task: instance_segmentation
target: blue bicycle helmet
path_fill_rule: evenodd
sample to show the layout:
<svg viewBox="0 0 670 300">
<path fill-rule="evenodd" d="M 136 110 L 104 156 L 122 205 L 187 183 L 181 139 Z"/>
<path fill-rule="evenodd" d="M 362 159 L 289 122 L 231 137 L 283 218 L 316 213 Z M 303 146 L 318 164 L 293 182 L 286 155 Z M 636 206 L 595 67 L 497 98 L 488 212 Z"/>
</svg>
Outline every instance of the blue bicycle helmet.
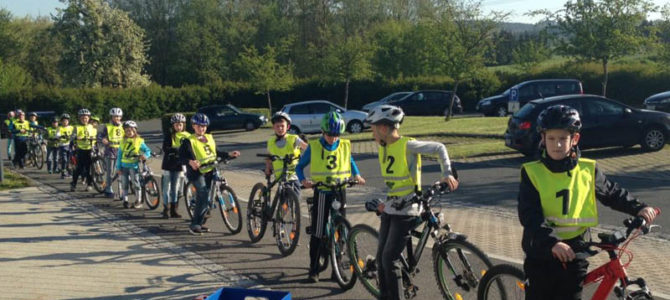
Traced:
<svg viewBox="0 0 670 300">
<path fill-rule="evenodd" d="M 343 118 L 339 113 L 335 111 L 331 111 L 323 116 L 321 123 L 321 127 L 322 131 L 330 136 L 338 136 L 345 132 L 345 122 Z"/>
<path fill-rule="evenodd" d="M 196 113 L 191 119 L 191 123 L 197 125 L 204 126 L 208 126 L 210 123 L 209 119 L 206 114 L 200 113 Z"/>
</svg>

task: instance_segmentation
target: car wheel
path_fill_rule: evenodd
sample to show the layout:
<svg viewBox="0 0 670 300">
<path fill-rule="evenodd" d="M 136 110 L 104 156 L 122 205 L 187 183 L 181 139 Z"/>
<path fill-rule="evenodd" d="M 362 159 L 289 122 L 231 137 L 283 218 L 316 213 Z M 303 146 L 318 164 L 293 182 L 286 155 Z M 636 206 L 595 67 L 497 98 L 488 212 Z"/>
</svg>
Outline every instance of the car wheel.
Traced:
<svg viewBox="0 0 670 300">
<path fill-rule="evenodd" d="M 301 131 L 300 130 L 298 127 L 292 125 L 289 129 L 288 132 L 291 134 L 300 134 Z"/>
<path fill-rule="evenodd" d="M 643 151 L 657 151 L 661 149 L 665 146 L 667 140 L 666 135 L 664 131 L 658 127 L 650 127 L 644 131 L 642 138 L 641 144 Z"/>
<path fill-rule="evenodd" d="M 362 131 L 363 129 L 363 125 L 360 121 L 354 120 L 355 121 L 351 121 L 348 125 L 347 131 L 351 133 L 358 133 Z"/>
<path fill-rule="evenodd" d="M 249 131 L 256 129 L 256 127 L 254 123 L 250 121 L 249 121 L 245 124 L 245 128 L 248 132 Z"/>
<path fill-rule="evenodd" d="M 508 112 L 506 107 L 502 106 L 501 106 L 496 109 L 495 116 L 502 117 L 503 117 L 507 116 Z"/>
</svg>

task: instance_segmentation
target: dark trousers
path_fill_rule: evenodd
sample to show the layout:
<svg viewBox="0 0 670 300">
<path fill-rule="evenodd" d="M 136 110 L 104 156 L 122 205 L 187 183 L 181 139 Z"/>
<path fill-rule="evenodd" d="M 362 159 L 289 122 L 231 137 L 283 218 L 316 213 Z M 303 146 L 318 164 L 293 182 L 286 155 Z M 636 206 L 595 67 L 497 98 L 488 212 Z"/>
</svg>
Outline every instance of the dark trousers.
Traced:
<svg viewBox="0 0 670 300">
<path fill-rule="evenodd" d="M 401 299 L 402 291 L 402 270 L 401 255 L 406 246 L 410 236 L 409 231 L 415 223 L 416 216 L 406 216 L 382 214 L 379 235 L 378 248 L 376 256 L 377 259 L 378 273 L 380 284 L 380 298 L 385 300 L 390 299 L 394 300 Z"/>
<path fill-rule="evenodd" d="M 91 150 L 87 150 L 77 149 L 75 152 L 77 163 L 76 168 L 73 175 L 73 179 L 70 185 L 76 187 L 79 175 L 83 176 L 86 180 L 87 185 L 92 185 L 92 179 L 90 171 L 91 163 Z"/>
<path fill-rule="evenodd" d="M 311 213 L 311 225 L 310 252 L 310 274 L 318 274 L 318 261 L 321 256 L 326 254 L 323 243 L 324 237 L 332 202 L 336 197 L 336 194 L 331 192 L 320 192 L 315 189 Z M 345 216 L 346 193 L 344 192 L 338 197 L 341 204 L 340 215 Z"/>
<path fill-rule="evenodd" d="M 23 139 L 15 139 L 15 155 L 12 162 L 20 168 L 24 168 L 25 157 L 27 153 L 27 140 Z"/>
<path fill-rule="evenodd" d="M 579 259 L 566 264 L 565 269 L 562 263 L 555 259 L 547 260 L 540 260 L 527 258 L 524 262 L 524 271 L 529 280 L 529 285 L 526 289 L 526 300 L 580 300 L 582 291 L 581 283 L 586 276 L 589 263 L 585 260 Z"/>
<path fill-rule="evenodd" d="M 213 171 L 205 174 L 201 175 L 196 178 L 189 178 L 189 181 L 193 184 L 196 189 L 196 205 L 193 217 L 191 221 L 191 227 L 202 226 L 205 222 L 205 215 L 207 212 L 209 204 L 208 201 L 209 191 L 209 187 L 213 178 Z"/>
<path fill-rule="evenodd" d="M 55 173 L 58 168 L 58 163 L 57 165 L 58 157 L 58 147 L 47 147 L 47 155 L 46 159 L 47 165 L 47 171 L 52 171 L 50 172 Z"/>
</svg>

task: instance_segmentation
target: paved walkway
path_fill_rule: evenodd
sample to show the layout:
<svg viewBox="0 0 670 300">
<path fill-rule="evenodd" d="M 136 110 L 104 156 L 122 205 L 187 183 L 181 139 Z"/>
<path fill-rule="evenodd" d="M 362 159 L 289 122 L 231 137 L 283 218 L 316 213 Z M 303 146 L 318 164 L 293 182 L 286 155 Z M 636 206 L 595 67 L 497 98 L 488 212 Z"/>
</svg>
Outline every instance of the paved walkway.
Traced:
<svg viewBox="0 0 670 300">
<path fill-rule="evenodd" d="M 32 187 L 17 190 L 0 192 L 0 215 L 2 220 L 0 229 L 0 299 L 193 299 L 196 295 L 210 294 L 222 286 L 251 286 L 250 282 L 191 252 L 186 251 L 125 221 L 119 219 L 80 200 L 70 198 L 65 193 L 55 194 L 50 187 Z"/>
</svg>

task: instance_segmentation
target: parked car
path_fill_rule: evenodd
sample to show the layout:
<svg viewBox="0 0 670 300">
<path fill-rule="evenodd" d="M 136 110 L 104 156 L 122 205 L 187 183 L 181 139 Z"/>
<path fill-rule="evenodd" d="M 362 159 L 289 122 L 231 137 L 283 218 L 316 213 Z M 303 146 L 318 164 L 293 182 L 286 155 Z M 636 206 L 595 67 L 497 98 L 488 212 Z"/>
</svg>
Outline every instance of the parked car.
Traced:
<svg viewBox="0 0 670 300">
<path fill-rule="evenodd" d="M 326 100 L 312 100 L 288 104 L 283 107 L 281 111 L 288 113 L 292 120 L 290 132 L 295 133 L 317 133 L 321 131 L 320 126 L 323 115 L 331 111 L 336 110 L 341 113 L 345 120 L 346 126 L 346 130 L 351 133 L 358 133 L 370 125 L 364 125 L 364 121 L 368 114 L 366 112 L 355 110 L 348 110 Z"/>
<path fill-rule="evenodd" d="M 509 119 L 508 126 L 504 136 L 506 146 L 517 150 L 527 155 L 532 155 L 537 152 L 540 136 L 536 129 L 536 123 L 539 113 L 549 106 L 561 104 L 570 106 L 576 109 L 580 114 L 582 121 L 581 139 L 579 145 L 582 149 L 591 148 L 616 146 L 629 147 L 640 143 L 644 151 L 657 151 L 663 148 L 667 141 L 670 133 L 670 114 L 661 112 L 633 108 L 617 101 L 600 96 L 592 95 L 565 95 L 530 101 Z"/>
<path fill-rule="evenodd" d="M 208 131 L 239 129 L 253 130 L 258 128 L 268 121 L 266 116 L 260 114 L 243 112 L 238 108 L 230 104 L 225 105 L 212 105 L 199 108 L 197 112 L 206 114 L 210 120 L 210 124 L 208 128 Z"/>
<path fill-rule="evenodd" d="M 497 116 L 502 117 L 508 115 L 508 102 L 510 101 L 512 90 L 516 90 L 518 93 L 519 107 L 522 107 L 531 100 L 569 94 L 583 94 L 583 90 L 581 82 L 575 79 L 542 79 L 538 80 L 526 81 L 515 85 L 505 91 L 501 94 L 482 99 L 476 104 L 476 111 L 482 113 L 487 116 Z"/>
<path fill-rule="evenodd" d="M 670 91 L 666 91 L 661 93 L 655 94 L 651 96 L 644 100 L 644 105 L 646 109 L 662 111 L 666 112 L 670 112 Z"/>
<path fill-rule="evenodd" d="M 374 108 L 374 107 L 385 104 L 395 101 L 399 100 L 412 93 L 413 92 L 396 92 L 382 98 L 382 99 L 372 102 L 369 103 L 363 106 L 362 109 L 363 111 L 368 112 Z"/>
<path fill-rule="evenodd" d="M 452 93 L 451 91 L 435 90 L 422 90 L 420 91 L 415 91 L 399 100 L 394 101 L 387 103 L 389 104 L 398 106 L 402 108 L 406 115 L 434 115 L 445 116 L 449 110 Z M 462 113 L 463 110 L 460 98 L 456 95 L 453 110 L 456 113 Z"/>
</svg>

